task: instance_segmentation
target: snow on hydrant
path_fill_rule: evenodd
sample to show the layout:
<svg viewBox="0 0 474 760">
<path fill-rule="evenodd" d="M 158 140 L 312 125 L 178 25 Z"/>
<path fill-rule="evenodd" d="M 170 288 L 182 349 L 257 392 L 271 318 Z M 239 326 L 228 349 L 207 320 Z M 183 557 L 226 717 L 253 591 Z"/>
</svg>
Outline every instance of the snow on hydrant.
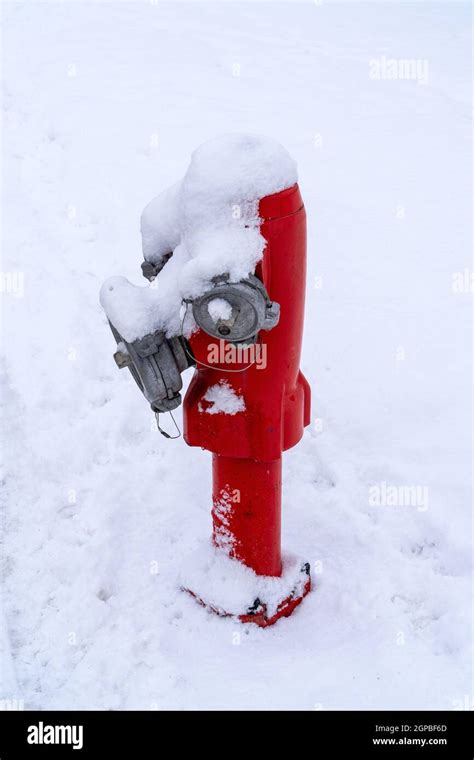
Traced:
<svg viewBox="0 0 474 760">
<path fill-rule="evenodd" d="M 119 367 L 127 367 L 158 417 L 181 404 L 182 372 L 192 366 L 195 371 L 183 402 L 184 436 L 186 443 L 212 452 L 213 486 L 213 540 L 197 551 L 184 566 L 179 585 L 212 611 L 265 627 L 290 614 L 310 590 L 310 567 L 304 560 L 281 552 L 281 453 L 297 444 L 310 420 L 310 388 L 299 368 L 303 327 L 306 265 L 306 218 L 297 180 L 296 164 L 284 148 L 271 139 L 253 135 L 228 135 L 205 143 L 194 152 L 185 177 L 149 203 L 142 213 L 143 273 L 151 285 L 139 288 L 121 276 L 108 279 L 101 288 L 101 301 L 117 343 L 115 359 Z"/>
</svg>

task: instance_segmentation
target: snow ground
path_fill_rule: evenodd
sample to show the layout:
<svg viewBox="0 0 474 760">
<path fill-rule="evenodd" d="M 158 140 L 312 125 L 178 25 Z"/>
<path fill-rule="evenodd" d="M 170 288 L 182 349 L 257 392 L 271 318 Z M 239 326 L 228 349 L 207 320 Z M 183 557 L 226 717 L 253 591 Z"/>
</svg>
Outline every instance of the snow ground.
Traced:
<svg viewBox="0 0 474 760">
<path fill-rule="evenodd" d="M 472 700 L 470 661 L 471 306 L 472 293 L 453 290 L 453 274 L 470 267 L 470 7 L 466 4 L 170 3 L 3 2 L 3 341 L 7 349 L 2 369 L 4 427 L 3 610 L 6 631 L 1 698 L 24 699 L 26 708 L 260 709 L 455 708 Z M 139 216 L 149 199 L 183 175 L 193 148 L 213 136 L 231 131 L 255 131 L 275 137 L 296 159 L 308 216 L 309 266 L 303 369 L 314 390 L 313 424 L 298 447 L 287 453 L 284 466 L 284 547 L 310 560 L 316 588 L 291 617 L 264 631 L 210 615 L 175 588 L 181 562 L 210 532 L 210 454 L 160 437 L 145 403 L 128 375 L 114 368 L 113 341 L 98 301 L 100 283 L 117 272 L 141 285 Z M 383 56 L 429 61 L 429 81 L 370 79 L 369 61 Z M 373 505 L 370 487 L 415 485 L 428 497 L 408 506 Z"/>
</svg>

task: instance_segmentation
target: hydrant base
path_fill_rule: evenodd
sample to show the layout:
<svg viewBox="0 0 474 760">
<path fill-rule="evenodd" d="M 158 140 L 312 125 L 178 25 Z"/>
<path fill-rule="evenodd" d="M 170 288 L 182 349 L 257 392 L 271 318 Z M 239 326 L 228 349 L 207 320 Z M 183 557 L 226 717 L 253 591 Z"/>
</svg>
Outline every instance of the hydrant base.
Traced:
<svg viewBox="0 0 474 760">
<path fill-rule="evenodd" d="M 297 606 L 301 603 L 304 597 L 308 594 L 311 589 L 311 580 L 309 572 L 309 563 L 305 563 L 302 567 L 302 574 L 305 578 L 302 590 L 295 588 L 294 592 L 281 602 L 278 606 L 277 610 L 273 615 L 269 616 L 265 605 L 263 604 L 255 611 L 239 616 L 239 620 L 243 623 L 254 623 L 261 627 L 267 627 L 274 624 L 282 617 L 289 617 Z M 306 565 L 308 570 L 306 571 Z"/>
<path fill-rule="evenodd" d="M 280 618 L 289 616 L 311 590 L 310 565 L 299 558 L 288 554 L 283 554 L 283 569 L 281 577 L 258 576 L 251 569 L 212 546 L 206 546 L 197 551 L 192 557 L 187 568 L 185 564 L 181 576 L 181 589 L 194 597 L 197 602 L 211 612 L 222 617 L 229 617 L 244 623 L 253 623 L 261 627 L 267 627 L 277 622 Z"/>
</svg>

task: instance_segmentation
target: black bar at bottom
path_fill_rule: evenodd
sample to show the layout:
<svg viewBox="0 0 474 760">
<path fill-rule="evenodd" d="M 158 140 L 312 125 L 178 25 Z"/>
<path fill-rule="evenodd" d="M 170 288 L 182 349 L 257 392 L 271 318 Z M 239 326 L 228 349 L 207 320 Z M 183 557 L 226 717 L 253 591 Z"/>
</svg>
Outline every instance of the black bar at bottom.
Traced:
<svg viewBox="0 0 474 760">
<path fill-rule="evenodd" d="M 321 711 L 307 712 L 155 711 L 143 712 L 5 711 L 0 713 L 0 760 L 15 760 L 23 756 L 34 757 L 119 757 L 133 752 L 138 759 L 170 754 L 172 746 L 179 752 L 185 742 L 195 751 L 207 752 L 206 747 L 224 756 L 230 751 L 268 753 L 282 741 L 307 755 L 310 747 L 312 755 L 327 758 L 330 754 L 360 753 L 364 756 L 416 757 L 473 758 L 472 715 L 468 712 L 389 712 Z"/>
</svg>

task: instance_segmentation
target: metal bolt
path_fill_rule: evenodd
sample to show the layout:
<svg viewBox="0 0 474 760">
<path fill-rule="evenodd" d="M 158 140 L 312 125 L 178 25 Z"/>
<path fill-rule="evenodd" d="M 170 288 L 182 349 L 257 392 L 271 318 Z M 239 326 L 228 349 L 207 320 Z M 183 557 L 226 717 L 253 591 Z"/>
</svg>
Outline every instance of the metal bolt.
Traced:
<svg viewBox="0 0 474 760">
<path fill-rule="evenodd" d="M 113 356 L 116 363 L 119 369 L 130 366 L 133 363 L 129 354 L 119 350 L 119 351 L 115 352 Z"/>
</svg>

